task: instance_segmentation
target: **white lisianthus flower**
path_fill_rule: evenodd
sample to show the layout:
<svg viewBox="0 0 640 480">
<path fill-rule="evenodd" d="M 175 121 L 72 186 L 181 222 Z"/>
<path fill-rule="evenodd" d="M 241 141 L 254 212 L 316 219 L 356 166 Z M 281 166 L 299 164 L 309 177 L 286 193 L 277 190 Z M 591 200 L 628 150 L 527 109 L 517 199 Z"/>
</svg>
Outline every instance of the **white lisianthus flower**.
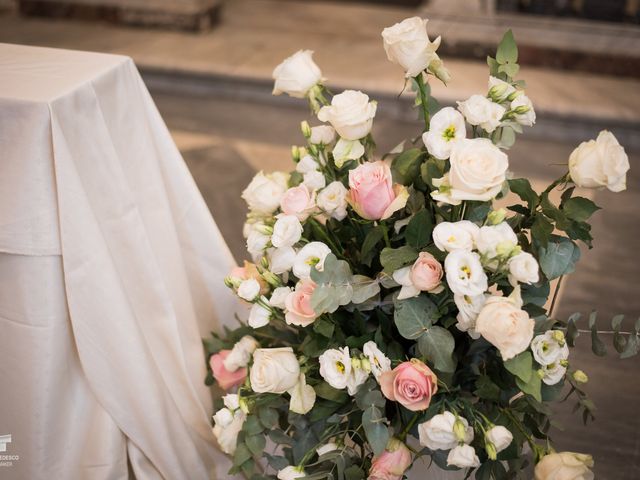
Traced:
<svg viewBox="0 0 640 480">
<path fill-rule="evenodd" d="M 256 339 L 248 335 L 242 337 L 239 341 L 235 343 L 231 351 L 223 361 L 224 366 L 227 371 L 233 372 L 248 365 L 254 351 L 259 345 Z"/>
<path fill-rule="evenodd" d="M 385 356 L 374 341 L 367 341 L 363 347 L 363 352 L 367 357 L 370 363 L 371 371 L 376 379 L 377 380 L 381 374 L 391 370 L 391 362 L 389 358 Z"/>
<path fill-rule="evenodd" d="M 508 429 L 503 426 L 496 425 L 491 428 L 485 433 L 485 439 L 493 445 L 497 454 L 506 449 L 510 445 L 513 440 L 513 435 Z"/>
<path fill-rule="evenodd" d="M 588 455 L 570 452 L 562 452 L 558 453 L 551 453 L 543 457 L 535 467 L 534 480 L 594 480 L 594 474 L 589 470 L 594 464 L 592 457 Z"/>
<path fill-rule="evenodd" d="M 393 272 L 392 277 L 394 281 L 398 283 L 402 287 L 397 297 L 398 300 L 402 300 L 418 296 L 422 291 L 414 285 L 411 278 L 411 266 L 407 266 L 397 270 Z"/>
<path fill-rule="evenodd" d="M 259 303 L 254 303 L 250 310 L 248 321 L 249 326 L 253 328 L 259 328 L 265 326 L 269 323 L 272 312 Z"/>
<path fill-rule="evenodd" d="M 493 132 L 500 124 L 503 117 L 507 110 L 500 105 L 481 95 L 471 95 L 470 98 L 462 102 L 458 101 L 458 108 L 464 116 L 469 124 L 480 127 L 484 130 L 489 133 Z"/>
<path fill-rule="evenodd" d="M 261 287 L 258 281 L 254 278 L 250 278 L 241 282 L 237 290 L 237 295 L 241 298 L 245 300 L 250 302 L 254 301 L 260 292 Z"/>
<path fill-rule="evenodd" d="M 465 121 L 461 113 L 450 107 L 445 107 L 436 113 L 431 119 L 429 130 L 422 135 L 423 141 L 429 153 L 436 158 L 443 160 L 449 158 L 454 142 L 465 138 L 466 134 Z"/>
<path fill-rule="evenodd" d="M 465 444 L 466 445 L 459 445 L 453 448 L 449 453 L 447 457 L 447 466 L 455 466 L 461 468 L 474 468 L 480 466 L 480 461 L 473 447 Z"/>
<path fill-rule="evenodd" d="M 225 405 L 229 410 L 234 411 L 240 408 L 239 400 L 239 396 L 236 394 L 227 394 L 222 397 L 224 405 Z"/>
<path fill-rule="evenodd" d="M 348 378 L 347 385 L 347 390 L 350 396 L 354 396 L 357 392 L 359 387 L 368 379 L 369 371 L 364 369 L 362 365 L 362 361 L 359 359 L 351 359 L 351 372 Z"/>
<path fill-rule="evenodd" d="M 483 257 L 490 259 L 494 258 L 505 252 L 511 252 L 518 244 L 518 240 L 516 235 L 510 225 L 506 221 L 496 225 L 489 225 L 481 227 L 476 238 L 476 247 Z"/>
<path fill-rule="evenodd" d="M 289 176 L 285 173 L 281 172 L 274 172 L 267 175 L 261 171 L 256 174 L 250 183 L 242 193 L 242 197 L 247 203 L 250 210 L 262 215 L 268 215 L 272 213 L 279 207 L 281 199 L 288 187 L 287 185 Z"/>
<path fill-rule="evenodd" d="M 502 103 L 511 95 L 516 92 L 516 89 L 509 83 L 497 78 L 498 77 L 490 76 L 488 81 L 489 95 L 492 99 L 498 103 Z"/>
<path fill-rule="evenodd" d="M 330 349 L 326 351 L 319 357 L 320 369 L 320 374 L 327 383 L 334 388 L 339 389 L 344 389 L 348 386 L 352 372 L 352 365 L 348 347 L 344 347 L 337 349 Z"/>
<path fill-rule="evenodd" d="M 241 430 L 246 419 L 246 414 L 239 409 L 232 414 L 226 407 L 225 409 L 229 414 L 225 413 L 220 416 L 218 411 L 214 417 L 215 424 L 213 428 L 213 433 L 222 451 L 229 455 L 234 455 L 236 448 L 238 435 Z"/>
<path fill-rule="evenodd" d="M 626 174 L 630 167 L 628 157 L 623 148 L 611 132 L 602 130 L 596 139 L 581 143 L 571 154 L 569 158 L 569 170 L 572 181 L 579 187 L 592 188 L 606 187 L 613 192 L 619 192 L 626 189 Z"/>
<path fill-rule="evenodd" d="M 533 284 L 539 282 L 539 266 L 537 261 L 534 256 L 527 252 L 522 252 L 509 259 L 507 266 L 508 266 L 509 272 L 508 279 L 512 286 L 516 286 L 518 282 L 528 284 Z"/>
<path fill-rule="evenodd" d="M 307 476 L 303 468 L 293 466 L 289 466 L 279 471 L 277 475 L 278 480 L 293 480 Z"/>
<path fill-rule="evenodd" d="M 296 171 L 302 174 L 304 174 L 315 171 L 319 170 L 319 165 L 313 157 L 309 155 L 304 155 L 296 165 Z"/>
<path fill-rule="evenodd" d="M 333 442 L 330 442 L 326 444 L 321 446 L 316 449 L 317 456 L 321 456 L 325 454 L 336 450 L 339 448 L 337 444 Z"/>
<path fill-rule="evenodd" d="M 399 64 L 406 71 L 406 77 L 415 77 L 428 68 L 431 62 L 438 59 L 436 52 L 440 44 L 441 38 L 437 37 L 432 43 L 429 39 L 426 27 L 428 20 L 417 17 L 411 17 L 384 29 L 382 33 L 384 48 L 388 58 L 392 62 Z"/>
<path fill-rule="evenodd" d="M 294 248 L 289 246 L 290 247 L 283 247 L 269 250 L 269 261 L 270 271 L 275 274 L 283 274 L 291 270 L 296 257 L 296 252 Z"/>
<path fill-rule="evenodd" d="M 559 362 L 568 358 L 569 352 L 568 346 L 564 340 L 564 336 L 561 331 L 548 330 L 543 334 L 536 336 L 531 343 L 531 348 L 534 358 L 540 365 L 545 366 Z"/>
<path fill-rule="evenodd" d="M 367 136 L 371 130 L 374 116 L 376 112 L 376 102 L 369 102 L 369 96 L 359 91 L 347 90 L 333 97 L 330 106 L 324 106 L 319 110 L 318 115 L 319 120 L 323 122 L 330 122 L 333 127 L 341 137 L 347 140 L 358 140 Z"/>
<path fill-rule="evenodd" d="M 305 375 L 301 373 L 298 381 L 294 387 L 287 392 L 290 394 L 290 411 L 303 415 L 309 412 L 315 404 L 316 396 L 315 390 L 309 385 L 307 385 Z"/>
<path fill-rule="evenodd" d="M 311 127 L 311 134 L 309 138 L 309 143 L 317 145 L 327 145 L 332 143 L 335 139 L 335 130 L 333 127 L 326 125 L 319 125 L 321 126 Z"/>
<path fill-rule="evenodd" d="M 306 279 L 310 278 L 310 271 L 312 266 L 321 271 L 323 270 L 325 258 L 331 251 L 327 245 L 321 242 L 310 242 L 298 251 L 293 267 L 293 273 L 300 279 Z"/>
<path fill-rule="evenodd" d="M 289 390 L 295 386 L 299 379 L 300 371 L 299 363 L 291 347 L 282 347 L 280 348 L 266 348 L 256 349 L 253 355 L 253 364 L 250 370 L 250 380 L 253 391 L 259 393 L 272 393 L 281 394 Z"/>
<path fill-rule="evenodd" d="M 309 190 L 313 191 L 321 189 L 325 187 L 326 183 L 326 179 L 323 173 L 318 171 L 311 171 L 313 172 L 308 172 L 303 175 L 303 184 L 307 186 Z"/>
<path fill-rule="evenodd" d="M 344 219 L 347 215 L 347 197 L 348 191 L 342 183 L 338 181 L 332 182 L 318 193 L 317 198 L 317 206 L 328 215 L 340 221 Z"/>
<path fill-rule="evenodd" d="M 454 430 L 454 426 L 456 422 L 456 415 L 448 411 L 433 416 L 429 421 L 418 425 L 419 441 L 420 444 L 432 450 L 448 450 L 455 447 L 460 442 Z M 464 427 L 464 442 L 469 443 L 473 441 L 474 433 L 473 428 L 469 426 L 468 421 L 462 417 L 457 417 L 457 419 Z"/>
<path fill-rule="evenodd" d="M 271 238 L 272 245 L 277 248 L 286 247 L 290 247 L 299 241 L 302 235 L 303 228 L 298 218 L 294 215 L 279 215 L 273 227 L 273 232 Z"/>
<path fill-rule="evenodd" d="M 454 301 L 458 309 L 456 328 L 461 331 L 466 332 L 473 338 L 476 339 L 480 337 L 480 335 L 475 329 L 477 317 L 490 295 L 483 293 L 478 295 L 473 296 L 454 294 Z"/>
<path fill-rule="evenodd" d="M 349 160 L 356 160 L 360 158 L 364 155 L 365 151 L 364 147 L 360 141 L 356 140 L 347 140 L 340 138 L 334 147 L 332 152 L 335 164 L 337 168 L 342 168 L 345 162 Z"/>
<path fill-rule="evenodd" d="M 515 120 L 520 124 L 526 126 L 534 126 L 536 119 L 536 114 L 531 100 L 523 93 L 521 93 L 511 102 L 510 109 L 515 112 Z"/>
<path fill-rule="evenodd" d="M 213 416 L 213 420 L 215 424 L 220 426 L 223 428 L 231 424 L 233 420 L 234 416 L 232 411 L 228 408 L 222 408 L 216 412 Z"/>
<path fill-rule="evenodd" d="M 473 222 L 466 220 L 455 222 L 442 222 L 436 225 L 433 231 L 432 236 L 436 247 L 440 250 L 446 252 L 451 252 L 455 250 L 472 250 L 475 246 L 475 240 L 479 231 L 479 227 Z"/>
<path fill-rule="evenodd" d="M 453 144 L 450 159 L 451 169 L 442 179 L 436 179 L 432 182 L 439 190 L 431 193 L 435 200 L 454 205 L 460 204 L 462 200 L 487 201 L 492 200 L 501 190 L 506 177 L 508 166 L 508 157 L 487 138 L 476 138 L 474 139 L 462 139 Z"/>
<path fill-rule="evenodd" d="M 279 287 L 275 289 L 272 293 L 271 297 L 269 300 L 269 304 L 274 307 L 279 308 L 285 310 L 285 301 L 288 296 L 293 290 L 289 287 L 283 286 L 285 287 Z"/>
<path fill-rule="evenodd" d="M 471 297 L 484 293 L 488 287 L 488 280 L 481 264 L 479 255 L 474 252 L 462 250 L 455 250 L 447 255 L 445 259 L 445 269 L 447 282 L 450 288 L 455 294 L 462 295 L 467 295 Z"/>
<path fill-rule="evenodd" d="M 542 375 L 542 380 L 545 384 L 550 385 L 554 385 L 558 383 L 563 379 L 566 374 L 567 368 L 562 361 L 558 361 L 558 362 L 546 365 L 542 367 L 543 377 Z"/>
<path fill-rule="evenodd" d="M 492 296 L 487 300 L 476 321 L 476 331 L 499 350 L 504 360 L 509 360 L 528 348 L 532 340 L 535 323 L 526 311 L 522 310 L 522 302 L 519 296 L 519 287 L 515 288 L 513 296 L 507 297 Z"/>
<path fill-rule="evenodd" d="M 270 242 L 270 236 L 266 235 L 262 233 L 256 229 L 253 229 L 249 234 L 247 238 L 246 244 L 247 250 L 251 255 L 254 260 L 258 259 L 263 256 L 265 250 L 268 246 Z"/>
<path fill-rule="evenodd" d="M 275 81 L 273 95 L 279 95 L 284 93 L 296 98 L 304 98 L 315 85 L 322 82 L 322 72 L 312 59 L 313 51 L 309 50 L 301 50 L 286 59 L 274 69 L 272 76 Z"/>
</svg>

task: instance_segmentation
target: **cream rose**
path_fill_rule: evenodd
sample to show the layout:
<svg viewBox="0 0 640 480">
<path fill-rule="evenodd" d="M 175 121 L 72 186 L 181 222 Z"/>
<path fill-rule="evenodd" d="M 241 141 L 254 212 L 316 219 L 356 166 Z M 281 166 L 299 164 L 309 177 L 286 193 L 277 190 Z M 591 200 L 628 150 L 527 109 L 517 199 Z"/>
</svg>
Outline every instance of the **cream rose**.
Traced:
<svg viewBox="0 0 640 480">
<path fill-rule="evenodd" d="M 344 219 L 347 215 L 347 197 L 348 191 L 342 183 L 338 181 L 332 182 L 319 192 L 317 198 L 317 206 L 328 215 L 340 221 Z"/>
<path fill-rule="evenodd" d="M 261 171 L 255 175 L 251 182 L 242 193 L 242 197 L 247 203 L 250 210 L 262 215 L 268 215 L 272 213 L 279 207 L 281 198 L 287 189 L 288 175 L 282 172 L 274 172 L 270 174 L 265 174 Z"/>
<path fill-rule="evenodd" d="M 626 189 L 626 174 L 630 167 L 628 157 L 623 148 L 611 132 L 605 130 L 600 132 L 596 140 L 581 143 L 571 154 L 569 158 L 569 170 L 572 181 L 579 187 L 593 188 L 606 187 L 613 192 L 619 192 Z"/>
<path fill-rule="evenodd" d="M 592 457 L 584 454 L 569 452 L 563 452 L 559 453 L 552 453 L 544 456 L 535 468 L 534 477 L 535 480 L 592 480 L 595 478 L 590 469 L 594 464 Z"/>
<path fill-rule="evenodd" d="M 376 102 L 369 102 L 369 96 L 359 91 L 347 90 L 335 96 L 334 96 L 330 106 L 324 106 L 319 110 L 318 115 L 319 120 L 330 123 L 341 137 L 347 140 L 358 140 L 367 136 L 371 130 L 373 121 L 376 111 Z"/>
<path fill-rule="evenodd" d="M 429 39 L 426 27 L 428 20 L 417 17 L 413 17 L 404 20 L 390 27 L 384 29 L 382 33 L 384 48 L 388 58 L 392 62 L 399 64 L 406 72 L 406 77 L 415 77 L 428 68 L 431 62 L 438 59 L 436 52 L 440 44 L 441 38 L 437 37 L 432 43 Z"/>
<path fill-rule="evenodd" d="M 451 107 L 444 107 L 431 118 L 429 130 L 422 135 L 423 141 L 429 153 L 436 158 L 443 160 L 449 158 L 454 143 L 459 140 L 464 139 L 466 135 L 466 130 L 464 117 L 457 111 Z"/>
<path fill-rule="evenodd" d="M 281 348 L 271 348 L 257 349 L 253 354 L 253 365 L 250 371 L 250 380 L 253 391 L 259 393 L 272 393 L 281 394 L 289 390 L 295 386 L 299 379 L 300 371 L 299 363 L 291 347 L 283 347 Z"/>
<path fill-rule="evenodd" d="M 300 240 L 302 234 L 303 228 L 297 216 L 293 215 L 280 215 L 273 226 L 273 232 L 271 238 L 272 245 L 277 248 L 286 247 L 291 247 Z"/>
<path fill-rule="evenodd" d="M 304 184 L 299 185 L 288 189 L 282 196 L 280 200 L 280 208 L 285 215 L 294 215 L 301 221 L 305 221 L 315 208 L 315 194 Z"/>
<path fill-rule="evenodd" d="M 313 51 L 309 50 L 301 50 L 286 59 L 274 69 L 272 76 L 275 81 L 273 95 L 278 95 L 285 93 L 293 97 L 300 98 L 304 98 L 315 85 L 322 82 L 322 74 L 319 68 L 312 59 Z"/>
<path fill-rule="evenodd" d="M 522 252 L 509 259 L 508 264 L 509 273 L 508 278 L 511 285 L 515 286 L 519 283 L 532 284 L 539 282 L 539 266 L 537 260 L 529 252 Z"/>
<path fill-rule="evenodd" d="M 314 191 L 322 189 L 326 186 L 326 179 L 323 173 L 318 171 L 313 171 L 303 174 L 303 183 L 309 190 Z"/>
<path fill-rule="evenodd" d="M 489 133 L 493 132 L 500 124 L 502 118 L 506 112 L 506 109 L 500 105 L 481 95 L 472 95 L 470 98 L 462 102 L 458 101 L 458 108 L 464 116 L 469 124 L 480 127 Z"/>
</svg>

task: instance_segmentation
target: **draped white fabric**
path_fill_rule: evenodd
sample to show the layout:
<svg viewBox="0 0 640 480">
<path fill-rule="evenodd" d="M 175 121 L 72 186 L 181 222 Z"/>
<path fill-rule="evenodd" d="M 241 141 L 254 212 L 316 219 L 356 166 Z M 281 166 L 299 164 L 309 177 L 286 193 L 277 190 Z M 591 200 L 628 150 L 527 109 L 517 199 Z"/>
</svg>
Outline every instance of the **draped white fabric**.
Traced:
<svg viewBox="0 0 640 480">
<path fill-rule="evenodd" d="M 212 400 L 203 382 L 205 367 L 200 338 L 223 323 L 232 323 L 236 302 L 223 285 L 223 277 L 235 263 L 131 60 L 127 57 L 0 44 L 0 330 L 0 433 L 13 435 L 6 453 L 20 456 L 9 466 L 0 467 L 1 479 L 128 479 L 128 463 L 138 479 L 197 479 L 224 476 L 230 464 L 215 448 L 209 422 Z"/>
</svg>

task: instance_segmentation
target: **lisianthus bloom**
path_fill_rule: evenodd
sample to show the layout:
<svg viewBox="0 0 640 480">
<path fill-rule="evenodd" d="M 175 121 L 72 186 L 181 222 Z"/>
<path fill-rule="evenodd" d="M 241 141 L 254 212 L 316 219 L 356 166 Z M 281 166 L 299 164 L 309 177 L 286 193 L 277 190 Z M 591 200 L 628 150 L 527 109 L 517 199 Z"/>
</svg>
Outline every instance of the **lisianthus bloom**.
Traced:
<svg viewBox="0 0 640 480">
<path fill-rule="evenodd" d="M 404 443 L 399 440 L 392 438 L 389 442 L 385 450 L 379 455 L 373 458 L 368 480 L 401 480 L 404 473 L 411 464 L 412 460 L 411 452 Z"/>
<path fill-rule="evenodd" d="M 391 371 L 382 373 L 379 378 L 379 382 L 383 393 L 389 400 L 396 401 L 411 411 L 418 411 L 427 409 L 430 403 L 432 397 L 437 391 L 437 377 L 424 363 L 417 359 L 411 359 L 411 361 L 404 362 Z"/>
<path fill-rule="evenodd" d="M 388 218 L 394 213 L 405 206 L 409 195 L 407 190 L 403 185 L 393 184 L 391 171 L 388 165 L 382 161 L 363 163 L 349 172 L 349 202 L 356 212 L 363 218 L 370 220 L 382 220 Z"/>
<path fill-rule="evenodd" d="M 224 364 L 225 360 L 231 352 L 231 350 L 222 350 L 210 358 L 210 366 L 214 377 L 216 381 L 223 390 L 228 390 L 243 383 L 247 376 L 247 368 L 238 368 L 237 370 L 231 371 L 227 370 Z"/>
</svg>

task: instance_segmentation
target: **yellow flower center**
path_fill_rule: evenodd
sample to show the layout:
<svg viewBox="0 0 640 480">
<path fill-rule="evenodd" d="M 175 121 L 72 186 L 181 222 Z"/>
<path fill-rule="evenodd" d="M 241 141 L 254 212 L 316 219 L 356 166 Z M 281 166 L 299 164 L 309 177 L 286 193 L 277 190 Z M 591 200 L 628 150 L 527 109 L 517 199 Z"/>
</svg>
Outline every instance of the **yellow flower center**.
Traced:
<svg viewBox="0 0 640 480">
<path fill-rule="evenodd" d="M 341 373 L 344 373 L 346 369 L 345 370 L 345 366 L 342 362 L 338 361 L 337 361 L 335 365 L 336 365 L 336 369 Z"/>
<path fill-rule="evenodd" d="M 454 139 L 455 137 L 456 130 L 454 125 L 453 124 L 443 131 L 442 136 L 446 141 L 450 141 Z"/>
</svg>

